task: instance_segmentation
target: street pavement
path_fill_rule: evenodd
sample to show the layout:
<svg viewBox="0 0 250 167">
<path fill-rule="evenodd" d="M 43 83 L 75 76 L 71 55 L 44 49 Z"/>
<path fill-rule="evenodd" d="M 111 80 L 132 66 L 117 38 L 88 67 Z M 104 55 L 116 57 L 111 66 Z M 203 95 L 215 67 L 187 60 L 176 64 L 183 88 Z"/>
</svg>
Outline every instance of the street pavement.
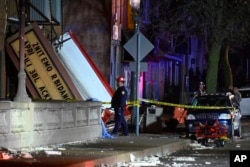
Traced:
<svg viewBox="0 0 250 167">
<path fill-rule="evenodd" d="M 247 156 L 246 161 L 248 160 L 249 163 L 250 143 L 250 136 L 243 136 L 245 137 L 232 140 L 228 140 L 225 142 L 225 146 L 221 147 L 222 146 L 218 147 L 214 141 L 212 140 L 205 146 L 200 144 L 195 141 L 191 143 L 189 147 L 179 151 L 173 153 L 173 154 L 165 156 L 160 157 L 160 162 L 165 165 L 163 166 L 166 167 L 188 167 L 186 166 L 195 167 L 236 167 L 242 167 L 240 166 L 248 167 L 249 165 L 250 164 L 244 161 L 242 162 L 236 162 L 236 164 L 233 164 L 232 161 L 236 158 L 232 156 L 230 156 L 230 152 L 233 151 Z"/>
<path fill-rule="evenodd" d="M 153 156 L 159 157 L 169 155 L 173 153 L 188 147 L 192 142 L 192 140 L 185 138 L 181 138 L 181 133 L 185 133 L 183 127 L 181 127 L 176 129 L 181 131 L 169 131 L 158 134 L 144 133 L 140 133 L 138 137 L 133 133 L 129 134 L 129 136 L 119 136 L 112 138 L 99 138 L 88 141 L 77 141 L 70 143 L 63 143 L 63 144 L 45 147 L 33 149 L 31 153 L 32 158 L 21 158 L 10 160 L 0 160 L 0 167 L 9 166 L 13 167 L 17 166 L 20 167 L 24 166 L 49 167 L 49 166 L 62 167 L 115 167 L 113 166 L 119 167 L 118 163 L 120 164 L 124 162 L 132 162 L 136 159 L 142 159 L 146 157 Z M 249 119 L 243 121 L 242 126 L 243 136 L 249 135 L 250 130 Z"/>
<path fill-rule="evenodd" d="M 86 141 L 71 143 L 61 144 L 63 145 L 50 146 L 49 149 L 42 151 L 33 151 L 32 156 L 34 157 L 31 159 L 22 159 L 16 160 L 0 161 L 0 166 L 35 166 L 40 167 L 44 166 L 69 167 L 92 167 L 105 166 L 109 167 L 117 165 L 118 162 L 129 162 L 133 161 L 133 158 L 143 158 L 147 156 L 160 156 L 169 154 L 187 147 L 190 143 L 190 139 L 182 139 L 175 137 L 168 137 L 167 135 L 157 134 L 140 134 L 137 137 L 135 134 L 131 134 L 128 136 L 118 136 L 114 138 L 107 138 L 103 139 L 101 138 L 90 141 Z"/>
</svg>

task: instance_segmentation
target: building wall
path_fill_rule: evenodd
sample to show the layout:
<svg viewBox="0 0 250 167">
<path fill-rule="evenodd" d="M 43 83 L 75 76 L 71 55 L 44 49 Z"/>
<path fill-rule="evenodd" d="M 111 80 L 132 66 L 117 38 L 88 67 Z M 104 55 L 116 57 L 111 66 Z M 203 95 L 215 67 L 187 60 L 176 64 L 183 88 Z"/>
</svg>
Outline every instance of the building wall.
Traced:
<svg viewBox="0 0 250 167">
<path fill-rule="evenodd" d="M 109 64 L 110 49 L 111 25 L 110 20 L 111 22 L 111 0 L 73 0 L 75 1 L 69 0 L 64 0 L 64 9 L 63 7 L 64 15 L 64 22 L 63 27 L 65 33 L 70 30 L 74 32 L 83 46 L 94 62 L 103 74 L 106 79 L 109 80 L 109 75 L 110 71 Z"/>
</svg>

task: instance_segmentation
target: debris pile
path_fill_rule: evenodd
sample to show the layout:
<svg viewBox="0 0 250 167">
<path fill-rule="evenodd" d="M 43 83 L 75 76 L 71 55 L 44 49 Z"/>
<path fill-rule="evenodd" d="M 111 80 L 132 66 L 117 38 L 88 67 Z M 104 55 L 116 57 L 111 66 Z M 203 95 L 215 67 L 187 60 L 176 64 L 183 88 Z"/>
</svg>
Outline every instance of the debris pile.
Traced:
<svg viewBox="0 0 250 167">
<path fill-rule="evenodd" d="M 34 159 L 32 155 L 31 154 L 27 152 L 19 151 L 14 150 L 3 147 L 0 147 L 0 160 L 4 160 L 19 159 Z"/>
</svg>

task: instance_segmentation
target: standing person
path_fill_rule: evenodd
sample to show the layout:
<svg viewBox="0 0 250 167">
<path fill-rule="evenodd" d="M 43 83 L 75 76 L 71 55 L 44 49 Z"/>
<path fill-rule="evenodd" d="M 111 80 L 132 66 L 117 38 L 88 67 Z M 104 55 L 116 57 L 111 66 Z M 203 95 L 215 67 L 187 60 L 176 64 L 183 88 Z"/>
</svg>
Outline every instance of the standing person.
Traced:
<svg viewBox="0 0 250 167">
<path fill-rule="evenodd" d="M 200 81 L 202 82 L 199 82 L 199 87 L 197 91 L 195 93 L 196 96 L 201 95 L 207 94 L 206 93 L 206 91 L 204 82 Z"/>
<path fill-rule="evenodd" d="M 200 81 L 199 83 L 199 87 L 197 91 L 193 93 L 195 94 L 194 95 L 191 101 L 192 104 L 193 102 L 193 100 L 197 97 L 195 96 L 203 95 L 207 93 L 206 91 L 204 82 Z"/>
<path fill-rule="evenodd" d="M 236 101 L 238 107 L 240 107 L 240 103 L 242 96 L 241 98 L 241 93 L 239 91 L 237 87 L 234 87 L 233 89 L 235 101 Z"/>
<path fill-rule="evenodd" d="M 116 79 L 117 83 L 117 87 L 118 87 L 113 96 L 111 102 L 111 107 L 114 108 L 115 114 L 115 126 L 112 133 L 113 135 L 117 135 L 118 131 L 119 131 L 120 127 L 122 127 L 123 133 L 120 135 L 127 136 L 128 134 L 128 126 L 124 115 L 128 93 L 124 85 L 125 81 L 125 78 L 121 76 L 120 76 Z"/>
<path fill-rule="evenodd" d="M 230 92 L 233 96 L 234 94 L 234 87 L 231 85 L 229 85 L 227 91 L 228 92 Z"/>
</svg>

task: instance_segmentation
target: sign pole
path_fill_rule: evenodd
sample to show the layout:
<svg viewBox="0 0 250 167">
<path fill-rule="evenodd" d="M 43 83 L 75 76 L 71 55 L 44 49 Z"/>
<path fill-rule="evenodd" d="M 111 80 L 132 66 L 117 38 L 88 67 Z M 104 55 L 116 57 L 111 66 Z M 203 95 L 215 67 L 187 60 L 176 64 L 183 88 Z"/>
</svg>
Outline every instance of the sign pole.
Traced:
<svg viewBox="0 0 250 167">
<path fill-rule="evenodd" d="M 139 102 L 139 93 L 140 77 L 140 56 L 141 58 L 140 53 L 140 40 L 139 31 L 139 27 L 138 24 L 136 28 L 137 40 L 137 48 L 136 69 L 136 82 L 137 80 L 136 85 L 136 135 L 139 136 L 139 125 L 140 127 L 139 119 L 140 115 L 139 110 L 140 105 Z"/>
<path fill-rule="evenodd" d="M 130 0 L 130 4 L 133 9 L 133 13 L 135 24 L 135 33 L 133 37 L 124 45 L 124 47 L 133 57 L 135 61 L 135 63 L 133 63 L 133 70 L 130 71 L 135 71 L 134 79 L 133 82 L 135 79 L 135 85 L 136 86 L 132 85 L 134 89 L 135 86 L 135 91 L 133 91 L 133 96 L 135 96 L 135 107 L 133 107 L 133 111 L 132 120 L 134 124 L 134 114 L 136 118 L 135 122 L 136 130 L 136 135 L 139 136 L 139 132 L 140 120 L 139 122 L 140 114 L 139 109 L 140 105 L 139 98 L 140 78 L 141 64 L 140 66 L 141 60 L 155 47 L 140 33 L 139 26 L 139 20 L 140 12 L 139 14 L 140 4 L 140 0 Z M 135 65 L 135 70 L 134 68 Z"/>
</svg>

